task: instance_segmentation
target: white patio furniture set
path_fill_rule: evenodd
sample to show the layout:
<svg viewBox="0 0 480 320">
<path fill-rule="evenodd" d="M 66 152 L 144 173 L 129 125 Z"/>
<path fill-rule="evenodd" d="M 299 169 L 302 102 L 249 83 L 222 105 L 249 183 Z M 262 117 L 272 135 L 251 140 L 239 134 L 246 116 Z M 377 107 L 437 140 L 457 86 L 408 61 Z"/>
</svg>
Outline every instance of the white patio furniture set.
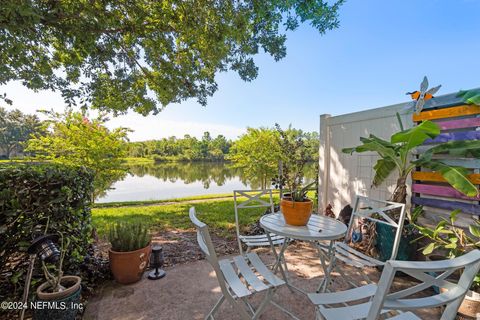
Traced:
<svg viewBox="0 0 480 320">
<path fill-rule="evenodd" d="M 272 305 L 294 319 L 300 319 L 273 299 L 275 293 L 281 286 L 306 294 L 315 307 L 316 319 L 328 320 L 381 319 L 403 320 L 420 319 L 412 310 L 444 306 L 441 320 L 453 320 L 461 303 L 480 268 L 480 251 L 476 250 L 455 259 L 429 262 L 405 261 L 395 261 L 405 216 L 405 205 L 391 202 L 374 200 L 360 196 L 356 197 L 352 213 L 348 227 L 336 220 L 322 215 L 313 214 L 307 226 L 299 227 L 286 224 L 280 212 L 274 212 L 274 208 L 271 190 L 242 190 L 234 192 L 235 222 L 241 255 L 218 260 L 209 233 L 207 225 L 200 221 L 193 206 L 190 210 L 190 218 L 197 230 L 198 244 L 215 271 L 222 294 L 218 301 L 206 316 L 205 320 L 214 320 L 215 313 L 225 300 L 229 302 L 241 319 L 258 319 L 264 313 L 266 305 Z M 292 240 L 310 241 L 318 250 L 320 263 L 325 273 L 316 293 L 308 293 L 290 283 L 284 253 Z M 382 262 L 349 246 L 352 233 L 358 225 L 367 221 L 371 221 L 388 225 L 396 230 L 390 261 Z M 329 275 L 334 271 L 338 272 L 343 279 L 348 279 L 342 270 L 342 263 L 361 269 L 367 267 L 383 267 L 383 271 L 377 285 L 365 276 L 366 285 L 358 287 L 353 281 L 347 281 L 355 287 L 349 290 L 337 292 L 328 292 L 333 280 Z M 266 234 L 251 236 L 241 235 L 239 211 L 243 209 L 269 207 L 271 213 L 261 217 L 260 223 Z M 397 291 L 392 291 L 392 284 L 397 272 L 403 272 L 418 281 L 411 287 Z M 269 268 L 251 248 L 260 247 L 270 247 L 276 262 Z M 257 307 L 253 306 L 248 298 L 259 292 L 265 292 L 263 299 Z M 458 270 L 462 271 L 461 276 L 457 283 L 453 283 L 446 278 Z M 425 296 L 424 290 L 433 286 L 448 289 Z M 387 213 L 392 210 L 396 210 L 397 221 L 392 220 Z M 247 201 L 239 202 L 238 197 L 245 197 Z M 416 294 L 420 292 L 424 294 L 420 297 Z M 244 253 L 243 245 L 248 248 Z M 278 253 L 275 246 L 280 246 Z M 267 314 L 265 319 L 270 319 Z"/>
</svg>

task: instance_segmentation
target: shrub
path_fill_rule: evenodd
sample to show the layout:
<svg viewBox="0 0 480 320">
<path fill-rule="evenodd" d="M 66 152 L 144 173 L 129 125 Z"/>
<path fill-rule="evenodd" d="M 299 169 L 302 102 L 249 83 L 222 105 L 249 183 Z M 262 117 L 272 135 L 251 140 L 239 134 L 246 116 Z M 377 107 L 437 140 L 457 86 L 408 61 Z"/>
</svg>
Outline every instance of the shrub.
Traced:
<svg viewBox="0 0 480 320">
<path fill-rule="evenodd" d="M 134 224 L 121 223 L 117 223 L 110 226 L 108 237 L 112 245 L 111 250 L 119 252 L 123 252 L 134 251 L 143 248 L 147 246 L 151 239 L 146 225 L 140 223 Z"/>
<path fill-rule="evenodd" d="M 90 170 L 83 167 L 66 166 L 44 163 L 7 165 L 0 166 L 0 269 L 0 301 L 18 298 L 22 291 L 28 263 L 26 251 L 32 239 L 32 234 L 39 232 L 43 233 L 48 225 L 48 233 L 61 233 L 70 238 L 70 244 L 64 262 L 65 273 L 74 274 L 78 273 L 80 266 L 84 259 L 92 239 L 91 215 L 89 206 L 93 189 L 93 174 Z M 31 285 L 39 282 L 42 277 L 38 267 Z"/>
</svg>

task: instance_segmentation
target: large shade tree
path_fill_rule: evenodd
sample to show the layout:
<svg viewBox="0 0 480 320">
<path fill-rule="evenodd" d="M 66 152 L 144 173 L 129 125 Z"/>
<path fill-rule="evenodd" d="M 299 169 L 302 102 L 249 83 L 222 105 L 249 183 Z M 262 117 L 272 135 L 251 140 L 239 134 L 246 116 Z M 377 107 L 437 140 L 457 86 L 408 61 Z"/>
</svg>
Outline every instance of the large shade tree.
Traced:
<svg viewBox="0 0 480 320">
<path fill-rule="evenodd" d="M 144 115 L 158 112 L 168 104 L 195 97 L 203 106 L 208 98 L 218 89 L 214 77 L 219 71 L 235 70 L 245 82 L 254 79 L 259 72 L 252 57 L 262 50 L 278 61 L 286 55 L 285 32 L 296 29 L 300 23 L 308 22 L 322 34 L 331 29 L 338 27 L 338 9 L 344 0 L 335 1 L 273 0 L 219 1 L 197 0 L 134 0 L 3 0 L 0 9 L 0 85 L 16 79 L 32 90 L 56 90 L 61 92 L 66 102 L 122 113 L 131 109 Z M 9 97 L 1 95 L 7 102 Z"/>
</svg>

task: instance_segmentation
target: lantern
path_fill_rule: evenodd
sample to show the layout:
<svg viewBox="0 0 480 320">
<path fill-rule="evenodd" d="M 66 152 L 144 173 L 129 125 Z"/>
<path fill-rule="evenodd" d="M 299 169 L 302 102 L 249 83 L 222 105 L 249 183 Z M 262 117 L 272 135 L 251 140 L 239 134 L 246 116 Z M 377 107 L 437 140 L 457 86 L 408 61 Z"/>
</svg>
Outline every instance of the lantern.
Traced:
<svg viewBox="0 0 480 320">
<path fill-rule="evenodd" d="M 152 251 L 150 259 L 150 268 L 154 269 L 149 273 L 148 278 L 152 280 L 156 280 L 162 278 L 166 275 L 166 272 L 160 268 L 163 266 L 164 261 L 163 248 L 159 245 L 155 245 L 152 247 Z"/>
<path fill-rule="evenodd" d="M 28 253 L 31 255 L 34 254 L 38 256 L 42 261 L 49 263 L 57 262 L 60 256 L 60 252 L 54 242 L 58 242 L 58 235 L 46 235 L 35 238 L 28 249 Z"/>
</svg>

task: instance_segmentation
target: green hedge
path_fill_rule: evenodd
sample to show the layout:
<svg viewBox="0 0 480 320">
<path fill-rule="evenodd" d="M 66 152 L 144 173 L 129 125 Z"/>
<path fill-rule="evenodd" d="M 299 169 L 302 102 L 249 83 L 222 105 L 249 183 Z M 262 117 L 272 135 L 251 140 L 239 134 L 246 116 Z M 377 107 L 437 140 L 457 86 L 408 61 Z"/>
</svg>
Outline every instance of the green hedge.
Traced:
<svg viewBox="0 0 480 320">
<path fill-rule="evenodd" d="M 71 242 L 66 255 L 64 269 L 66 273 L 78 273 L 80 265 L 83 261 L 92 240 L 92 233 L 90 204 L 93 191 L 93 174 L 91 170 L 81 167 L 75 167 L 43 163 L 35 164 L 0 165 L 0 269 L 0 301 L 15 299 L 22 293 L 24 280 L 27 268 L 27 260 L 26 249 L 32 239 L 32 233 L 38 230 L 44 231 L 48 220 L 48 233 L 61 233 L 69 237 Z M 35 279 L 33 284 L 43 280 L 37 264 Z"/>
</svg>

